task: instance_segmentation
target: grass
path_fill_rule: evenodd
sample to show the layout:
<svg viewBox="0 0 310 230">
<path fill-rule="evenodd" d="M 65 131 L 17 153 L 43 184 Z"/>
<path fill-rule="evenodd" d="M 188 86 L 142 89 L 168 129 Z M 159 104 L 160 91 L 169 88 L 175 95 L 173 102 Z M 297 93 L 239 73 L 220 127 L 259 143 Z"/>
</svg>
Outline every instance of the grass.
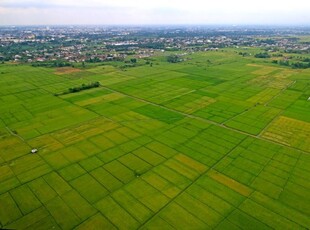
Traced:
<svg viewBox="0 0 310 230">
<path fill-rule="evenodd" d="M 162 57 L 155 58 L 158 65 L 134 67 L 124 71 L 111 66 L 99 66 L 79 71 L 38 68 L 22 65 L 1 64 L 0 96 L 0 228 L 87 229 L 152 229 L 160 227 L 166 229 L 186 229 L 194 227 L 198 229 L 238 229 L 242 228 L 265 229 L 277 228 L 288 229 L 309 228 L 309 169 L 310 163 L 309 132 L 310 128 L 308 70 L 291 70 L 266 63 L 252 57 L 241 58 L 232 48 L 221 51 L 200 52 L 190 55 L 191 60 L 174 64 L 166 63 Z M 64 91 L 73 86 L 96 81 L 100 82 L 100 87 L 56 97 L 54 94 Z M 29 154 L 32 147 L 39 150 L 37 154 Z"/>
</svg>

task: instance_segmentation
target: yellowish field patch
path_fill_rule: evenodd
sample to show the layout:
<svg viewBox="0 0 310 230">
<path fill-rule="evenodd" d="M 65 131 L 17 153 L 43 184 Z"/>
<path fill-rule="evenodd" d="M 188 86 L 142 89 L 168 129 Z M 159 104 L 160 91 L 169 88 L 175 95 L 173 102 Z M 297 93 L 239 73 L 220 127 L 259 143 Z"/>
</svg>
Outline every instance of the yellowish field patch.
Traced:
<svg viewBox="0 0 310 230">
<path fill-rule="evenodd" d="M 250 188 L 236 181 L 231 178 L 224 175 L 214 170 L 210 170 L 208 173 L 208 176 L 217 181 L 228 187 L 244 196 L 249 196 L 252 192 L 253 190 Z"/>
<path fill-rule="evenodd" d="M 207 170 L 207 166 L 204 165 L 199 162 L 192 159 L 192 158 L 185 156 L 187 155 L 181 154 L 179 154 L 174 157 L 174 158 L 179 161 L 185 165 L 198 172 L 201 173 L 205 172 Z"/>
<path fill-rule="evenodd" d="M 20 143 L 20 139 L 16 138 L 18 137 L 11 136 L 9 137 L 7 137 L 0 140 L 0 148 L 3 149 L 8 149 L 14 146 L 19 144 Z"/>
<path fill-rule="evenodd" d="M 116 100 L 124 97 L 123 95 L 116 93 L 113 93 L 105 95 L 97 97 L 96 97 L 89 99 L 88 99 L 75 103 L 80 106 L 85 106 L 97 103 L 102 101 L 103 102 L 108 102 Z"/>
<path fill-rule="evenodd" d="M 249 102 L 256 103 L 265 103 L 269 101 L 281 91 L 278 89 L 277 89 L 268 88 L 264 90 L 253 96 L 246 100 Z"/>
<path fill-rule="evenodd" d="M 69 74 L 74 73 L 81 72 L 81 70 L 76 68 L 68 67 L 61 67 L 63 68 L 58 68 L 56 69 L 55 74 L 60 75 L 65 74 Z"/>
<path fill-rule="evenodd" d="M 284 69 L 279 73 L 275 74 L 274 77 L 279 78 L 287 78 L 294 74 L 298 73 L 301 71 L 299 70 Z"/>
<path fill-rule="evenodd" d="M 281 89 L 287 88 L 289 86 L 295 82 L 289 78 L 289 77 L 292 73 L 293 72 L 285 71 L 281 71 L 281 72 L 271 76 L 267 73 L 250 80 L 249 83 L 254 85 L 266 87 L 270 88 Z"/>
<path fill-rule="evenodd" d="M 217 101 L 213 98 L 208 97 L 204 96 L 204 97 L 198 99 L 191 102 L 187 103 L 182 106 L 178 108 L 177 109 L 186 113 L 190 113 L 189 114 L 193 113 L 198 110 L 203 108 Z"/>
<path fill-rule="evenodd" d="M 27 142 L 33 147 L 39 149 L 40 153 L 45 153 L 54 151 L 60 149 L 64 147 L 64 145 L 50 135 L 46 134 L 48 135 L 43 135 L 33 139 Z"/>
<path fill-rule="evenodd" d="M 268 87 L 280 89 L 283 89 L 291 85 L 294 81 L 287 79 L 276 79 L 270 82 L 269 83 L 267 86 Z"/>
<path fill-rule="evenodd" d="M 283 116 L 281 116 L 273 122 L 268 128 L 268 129 L 263 132 L 262 137 L 275 141 L 291 146 L 299 148 L 306 151 L 310 151 L 310 123 Z"/>
<path fill-rule="evenodd" d="M 261 67 L 261 69 L 256 70 L 251 73 L 255 74 L 260 75 L 265 75 L 269 74 L 274 71 L 279 69 L 279 68 L 267 66 L 259 65 L 247 64 L 250 66 Z"/>
<path fill-rule="evenodd" d="M 60 142 L 65 145 L 69 145 L 83 140 L 84 138 L 83 136 L 73 130 L 67 129 L 59 131 L 56 133 L 51 135 L 55 138 Z"/>
</svg>

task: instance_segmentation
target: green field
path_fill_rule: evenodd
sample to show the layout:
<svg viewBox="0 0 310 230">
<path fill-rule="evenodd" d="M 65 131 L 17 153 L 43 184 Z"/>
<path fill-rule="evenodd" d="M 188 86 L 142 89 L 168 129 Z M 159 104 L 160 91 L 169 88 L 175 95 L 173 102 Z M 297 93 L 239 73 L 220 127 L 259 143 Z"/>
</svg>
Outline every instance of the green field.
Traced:
<svg viewBox="0 0 310 230">
<path fill-rule="evenodd" d="M 73 71 L 64 71 L 8 63 L 0 65 L 0 228 L 19 229 L 249 229 L 310 229 L 310 100 L 310 70 L 295 70 L 268 63 L 252 57 L 240 57 L 234 49 L 188 54 L 188 61 L 172 64 L 166 62 L 161 56 L 155 58 L 153 67 L 146 65 L 123 70 L 110 66 L 100 66 Z M 101 83 L 100 87 L 59 96 L 55 95 L 71 88 L 97 81 Z M 38 149 L 37 155 L 29 152 L 34 148 Z"/>
</svg>

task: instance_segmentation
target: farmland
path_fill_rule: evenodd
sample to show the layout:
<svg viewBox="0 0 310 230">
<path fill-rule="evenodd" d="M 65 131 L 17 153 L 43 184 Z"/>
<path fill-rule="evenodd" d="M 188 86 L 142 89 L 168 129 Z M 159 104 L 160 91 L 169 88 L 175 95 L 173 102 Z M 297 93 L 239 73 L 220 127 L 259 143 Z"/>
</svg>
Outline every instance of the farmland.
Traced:
<svg viewBox="0 0 310 230">
<path fill-rule="evenodd" d="M 153 66 L 147 65 L 121 69 L 107 64 L 78 69 L 33 67 L 29 65 L 8 63 L 0 65 L 0 228 L 19 229 L 139 229 L 199 229 L 304 229 L 310 228 L 310 169 L 310 86 L 309 81 L 310 69 L 293 69 L 250 57 L 240 57 L 235 49 L 225 49 L 217 51 L 199 52 L 188 55 L 186 62 L 168 63 L 161 53 L 154 57 Z M 71 88 L 98 81 L 101 86 L 73 93 L 61 94 Z M 38 153 L 30 154 L 32 148 L 38 149 Z"/>
</svg>

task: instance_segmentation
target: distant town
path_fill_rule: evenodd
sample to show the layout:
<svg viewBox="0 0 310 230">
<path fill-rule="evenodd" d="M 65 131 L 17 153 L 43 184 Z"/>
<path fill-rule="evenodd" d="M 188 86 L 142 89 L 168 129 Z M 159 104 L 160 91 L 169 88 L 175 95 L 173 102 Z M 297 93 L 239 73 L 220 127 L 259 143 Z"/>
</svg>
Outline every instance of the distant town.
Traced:
<svg viewBox="0 0 310 230">
<path fill-rule="evenodd" d="M 240 49 L 240 55 L 251 55 L 251 53 L 244 51 L 248 48 L 261 48 L 266 51 L 260 57 L 264 58 L 269 56 L 268 53 L 273 52 L 303 54 L 310 54 L 310 27 L 258 27 L 234 26 L 229 27 L 185 26 L 155 26 L 151 27 L 143 26 L 139 27 L 93 26 L 32 26 L 23 27 L 7 26 L 0 29 L 0 61 L 5 62 L 30 63 L 34 66 L 74 66 L 75 62 L 85 65 L 85 63 L 96 63 L 112 61 L 123 61 L 129 56 L 135 59 L 146 59 L 151 57 L 157 52 L 181 51 L 187 53 L 201 51 L 217 51 L 220 49 L 230 47 Z M 301 59 L 297 67 L 309 68 L 310 64 L 309 60 Z M 286 57 L 281 60 L 284 65 L 288 58 Z"/>
</svg>

